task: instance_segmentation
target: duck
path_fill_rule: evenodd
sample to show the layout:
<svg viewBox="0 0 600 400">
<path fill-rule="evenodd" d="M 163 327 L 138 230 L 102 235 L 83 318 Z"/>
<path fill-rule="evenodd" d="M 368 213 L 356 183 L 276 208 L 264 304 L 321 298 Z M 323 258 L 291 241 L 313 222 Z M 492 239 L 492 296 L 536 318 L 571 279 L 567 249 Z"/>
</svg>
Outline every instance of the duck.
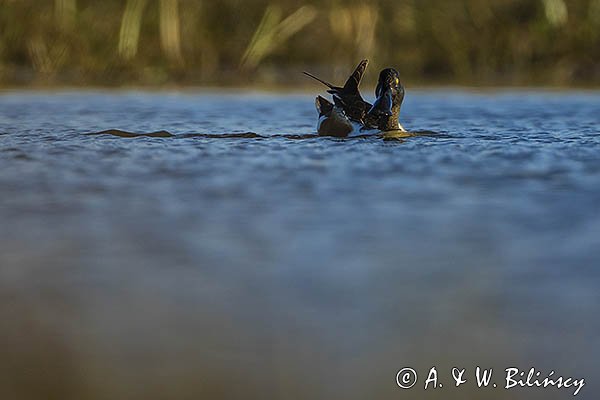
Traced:
<svg viewBox="0 0 600 400">
<path fill-rule="evenodd" d="M 332 94 L 333 103 L 321 96 L 317 96 L 315 103 L 319 116 L 317 127 L 318 136 L 346 137 L 363 136 L 377 134 L 386 134 L 392 132 L 407 132 L 399 122 L 400 109 L 405 95 L 405 90 L 400 81 L 399 72 L 393 68 L 386 68 L 380 72 L 377 86 L 375 91 L 376 99 L 373 104 L 365 101 L 360 92 L 359 87 L 368 65 L 367 59 L 361 61 L 347 80 L 343 87 L 336 86 L 308 72 L 303 73 L 328 87 L 327 93 Z"/>
</svg>

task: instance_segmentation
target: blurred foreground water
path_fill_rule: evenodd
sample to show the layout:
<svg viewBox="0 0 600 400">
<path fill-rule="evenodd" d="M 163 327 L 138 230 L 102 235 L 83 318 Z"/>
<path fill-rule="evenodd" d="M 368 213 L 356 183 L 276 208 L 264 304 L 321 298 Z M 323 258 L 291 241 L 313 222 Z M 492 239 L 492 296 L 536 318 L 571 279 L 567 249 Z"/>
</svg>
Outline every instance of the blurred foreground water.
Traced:
<svg viewBox="0 0 600 400">
<path fill-rule="evenodd" d="M 440 135 L 393 141 L 370 139 L 209 138 L 176 136 L 191 133 L 255 132 L 265 136 L 314 133 L 316 116 L 311 95 L 188 93 L 4 93 L 0 100 L 0 397 L 8 399 L 263 399 L 470 398 L 493 399 L 571 399 L 573 389 L 520 390 L 474 389 L 474 382 L 454 389 L 449 368 L 466 367 L 470 378 L 475 367 L 496 368 L 499 386 L 503 369 L 513 366 L 587 379 L 579 398 L 598 398 L 600 361 L 600 94 L 569 92 L 514 92 L 473 94 L 459 91 L 409 92 L 401 119 L 407 129 L 439 131 Z M 168 130 L 175 138 L 88 136 L 84 134 L 111 128 L 140 132 Z M 418 369 L 420 381 L 414 389 L 402 392 L 395 384 L 395 373 L 404 366 Z M 444 389 L 422 391 L 427 370 L 437 365 Z"/>
</svg>

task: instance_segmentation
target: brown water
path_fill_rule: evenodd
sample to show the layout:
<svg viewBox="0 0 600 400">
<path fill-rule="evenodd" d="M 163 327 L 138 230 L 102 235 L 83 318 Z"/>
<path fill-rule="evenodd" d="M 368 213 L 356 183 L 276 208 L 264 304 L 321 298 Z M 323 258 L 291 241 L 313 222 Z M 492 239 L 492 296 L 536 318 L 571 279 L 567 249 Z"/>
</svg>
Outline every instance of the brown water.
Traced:
<svg viewBox="0 0 600 400">
<path fill-rule="evenodd" d="M 432 130 L 439 134 L 384 141 L 380 138 L 344 140 L 313 137 L 316 117 L 311 96 L 150 93 L 12 93 L 0 95 L 0 398 L 13 399 L 322 399 L 408 398 L 571 399 L 573 389 L 475 389 L 474 367 L 494 368 L 499 387 L 506 367 L 538 368 L 544 378 L 550 371 L 587 380 L 578 398 L 599 397 L 600 321 L 600 119 L 598 94 L 513 92 L 492 94 L 434 91 L 410 94 L 403 109 L 402 123 L 410 130 Z M 395 385 L 396 373 L 406 366 L 419 371 L 419 384 L 408 392 Z M 85 134 L 115 128 L 136 132 L 169 131 L 153 138 Z M 443 389 L 423 391 L 425 377 L 432 366 L 438 366 Z M 450 368 L 467 368 L 469 383 L 454 389 Z"/>
</svg>

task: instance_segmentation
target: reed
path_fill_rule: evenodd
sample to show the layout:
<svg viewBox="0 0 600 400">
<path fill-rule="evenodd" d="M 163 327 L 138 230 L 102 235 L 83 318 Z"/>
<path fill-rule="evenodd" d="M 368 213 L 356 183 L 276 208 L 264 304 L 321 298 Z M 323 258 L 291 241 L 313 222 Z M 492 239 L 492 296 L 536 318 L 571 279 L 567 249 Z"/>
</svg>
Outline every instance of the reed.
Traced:
<svg viewBox="0 0 600 400">
<path fill-rule="evenodd" d="M 68 30 L 73 28 L 77 11 L 77 5 L 76 0 L 55 0 L 55 11 L 57 23 L 61 29 Z"/>
<path fill-rule="evenodd" d="M 121 27 L 119 37 L 118 52 L 121 57 L 126 60 L 132 59 L 136 56 L 138 49 L 143 12 L 148 0 L 127 0 L 121 23 Z"/>
<path fill-rule="evenodd" d="M 183 64 L 183 58 L 181 50 L 180 28 L 179 17 L 179 0 L 160 0 L 160 35 L 162 48 L 168 60 L 173 63 L 180 65 Z"/>
<path fill-rule="evenodd" d="M 316 12 L 314 8 L 310 6 L 303 6 L 281 21 L 282 12 L 279 6 L 271 3 L 266 9 L 260 23 L 242 57 L 240 64 L 242 68 L 255 68 L 264 58 L 286 42 L 291 37 L 314 20 L 316 16 Z"/>
<path fill-rule="evenodd" d="M 77 0 L 0 0 L 0 86 L 38 83 L 41 77 L 53 76 L 54 83 L 101 84 L 139 83 L 256 84 L 286 75 L 285 83 L 305 82 L 299 74 L 286 72 L 307 69 L 339 79 L 351 65 L 361 58 L 371 58 L 372 64 L 366 79 L 373 81 L 372 70 L 389 65 L 398 66 L 407 82 L 471 84 L 517 84 L 600 85 L 600 0 L 455 0 L 383 0 L 343 2 L 336 0 L 311 0 L 309 4 L 298 0 L 226 0 L 211 2 L 168 0 L 104 0 L 100 2 Z M 254 72 L 267 62 L 274 74 Z"/>
<path fill-rule="evenodd" d="M 376 47 L 376 37 L 379 18 L 379 10 L 376 5 L 365 3 L 361 3 L 353 5 L 333 7 L 329 12 L 328 19 L 333 38 L 340 44 L 334 56 L 338 59 L 343 59 L 347 63 L 353 63 L 356 59 L 369 58 L 373 58 Z"/>
<path fill-rule="evenodd" d="M 544 5 L 546 17 L 549 23 L 553 26 L 560 26 L 565 25 L 568 21 L 568 10 L 564 0 L 543 0 Z"/>
</svg>

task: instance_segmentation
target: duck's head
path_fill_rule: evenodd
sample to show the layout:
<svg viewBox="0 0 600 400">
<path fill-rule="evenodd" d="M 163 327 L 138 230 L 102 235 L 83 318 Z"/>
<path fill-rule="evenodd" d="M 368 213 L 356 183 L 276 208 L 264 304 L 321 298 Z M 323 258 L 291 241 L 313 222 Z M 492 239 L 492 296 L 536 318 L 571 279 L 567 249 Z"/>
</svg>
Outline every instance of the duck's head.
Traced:
<svg viewBox="0 0 600 400">
<path fill-rule="evenodd" d="M 404 88 L 401 83 L 398 71 L 393 68 L 386 68 L 380 72 L 378 82 L 375 93 L 377 97 L 372 107 L 369 111 L 367 117 L 371 124 L 383 131 L 397 130 L 400 128 L 398 119 L 402 102 L 404 98 Z"/>
</svg>

